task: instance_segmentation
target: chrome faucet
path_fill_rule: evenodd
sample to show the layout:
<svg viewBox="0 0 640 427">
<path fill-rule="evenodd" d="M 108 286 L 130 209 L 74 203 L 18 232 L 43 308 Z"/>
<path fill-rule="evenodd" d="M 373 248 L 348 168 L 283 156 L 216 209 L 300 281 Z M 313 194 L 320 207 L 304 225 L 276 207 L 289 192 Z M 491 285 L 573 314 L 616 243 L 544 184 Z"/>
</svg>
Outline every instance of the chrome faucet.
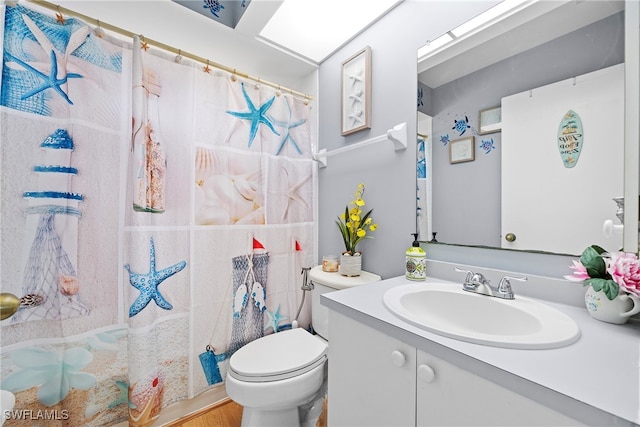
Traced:
<svg viewBox="0 0 640 427">
<path fill-rule="evenodd" d="M 526 281 L 528 277 L 516 277 L 504 276 L 500 281 L 497 287 L 492 286 L 489 280 L 484 277 L 481 273 L 475 273 L 471 271 L 454 267 L 454 271 L 468 273 L 463 284 L 463 290 L 489 296 L 505 299 L 514 299 L 514 294 L 511 285 L 510 280 Z"/>
</svg>

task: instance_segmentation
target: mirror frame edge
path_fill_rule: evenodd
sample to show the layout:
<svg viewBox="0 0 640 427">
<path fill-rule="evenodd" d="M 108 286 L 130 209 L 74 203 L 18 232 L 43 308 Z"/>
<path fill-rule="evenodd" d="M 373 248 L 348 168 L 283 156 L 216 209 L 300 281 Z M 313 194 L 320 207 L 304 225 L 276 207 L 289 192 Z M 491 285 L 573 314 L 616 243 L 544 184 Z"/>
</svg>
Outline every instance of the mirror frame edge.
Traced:
<svg viewBox="0 0 640 427">
<path fill-rule="evenodd" d="M 640 182 L 639 178 L 640 168 L 640 128 L 631 124 L 638 123 L 640 116 L 640 66 L 640 57 L 638 53 L 640 49 L 640 3 L 633 0 L 625 0 L 625 99 L 624 184 L 624 196 L 625 202 L 624 211 L 623 250 L 627 252 L 638 253 L 639 227 L 639 203 L 629 203 L 640 198 Z"/>
</svg>

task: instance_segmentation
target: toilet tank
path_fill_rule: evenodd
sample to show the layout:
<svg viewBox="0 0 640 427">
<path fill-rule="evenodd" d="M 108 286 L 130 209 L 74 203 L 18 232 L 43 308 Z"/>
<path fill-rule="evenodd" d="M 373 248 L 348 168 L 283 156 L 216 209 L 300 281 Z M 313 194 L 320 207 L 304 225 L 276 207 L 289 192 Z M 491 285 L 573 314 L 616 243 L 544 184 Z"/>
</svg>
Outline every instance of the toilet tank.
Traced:
<svg viewBox="0 0 640 427">
<path fill-rule="evenodd" d="M 324 272 L 321 266 L 315 266 L 309 272 L 309 280 L 314 284 L 314 288 L 311 292 L 312 300 L 311 312 L 312 318 L 312 325 L 315 332 L 329 342 L 328 329 L 328 309 L 320 303 L 320 297 L 323 293 L 335 291 L 354 287 L 382 280 L 380 276 L 363 270 L 359 276 L 353 277 L 342 276 L 339 272 Z"/>
</svg>

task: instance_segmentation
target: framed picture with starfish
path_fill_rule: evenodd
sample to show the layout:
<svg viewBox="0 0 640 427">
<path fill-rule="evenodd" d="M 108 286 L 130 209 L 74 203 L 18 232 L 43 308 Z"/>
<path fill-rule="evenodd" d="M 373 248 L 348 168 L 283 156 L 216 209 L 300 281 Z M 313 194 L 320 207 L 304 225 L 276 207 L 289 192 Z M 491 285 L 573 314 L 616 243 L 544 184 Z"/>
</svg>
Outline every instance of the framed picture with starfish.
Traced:
<svg viewBox="0 0 640 427">
<path fill-rule="evenodd" d="M 371 48 L 367 46 L 342 63 L 341 78 L 341 135 L 345 136 L 361 130 L 371 128 Z"/>
</svg>

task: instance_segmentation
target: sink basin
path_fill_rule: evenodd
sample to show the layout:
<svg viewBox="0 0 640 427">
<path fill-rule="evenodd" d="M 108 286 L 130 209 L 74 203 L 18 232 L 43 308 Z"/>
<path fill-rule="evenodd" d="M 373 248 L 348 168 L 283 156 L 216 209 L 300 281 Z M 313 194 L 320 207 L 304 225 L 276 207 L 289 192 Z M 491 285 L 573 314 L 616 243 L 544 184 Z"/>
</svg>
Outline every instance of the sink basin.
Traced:
<svg viewBox="0 0 640 427">
<path fill-rule="evenodd" d="M 512 301 L 473 293 L 462 290 L 462 285 L 433 282 L 424 282 L 397 286 L 387 291 L 383 297 L 384 306 L 397 317 L 415 326 L 437 334 L 464 341 L 491 346 L 516 349 L 547 349 L 567 346 L 578 340 L 580 336 L 579 326 L 571 318 L 558 310 L 543 303 L 524 297 L 517 296 Z"/>
</svg>

